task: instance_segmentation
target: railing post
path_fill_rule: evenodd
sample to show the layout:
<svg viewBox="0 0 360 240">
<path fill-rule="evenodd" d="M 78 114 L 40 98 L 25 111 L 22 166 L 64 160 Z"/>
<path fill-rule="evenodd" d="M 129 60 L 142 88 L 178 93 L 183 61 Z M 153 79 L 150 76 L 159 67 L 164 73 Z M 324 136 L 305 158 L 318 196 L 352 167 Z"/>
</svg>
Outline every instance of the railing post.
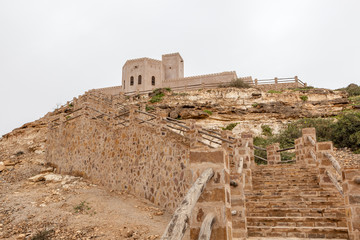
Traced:
<svg viewBox="0 0 360 240">
<path fill-rule="evenodd" d="M 306 165 L 316 164 L 315 160 L 313 158 L 311 153 L 312 151 L 315 152 L 316 150 L 316 129 L 314 128 L 306 128 L 302 129 L 302 140 L 303 154 L 303 158 L 301 162 L 298 163 L 302 163 Z"/>
<path fill-rule="evenodd" d="M 343 188 L 345 204 L 346 212 L 347 223 L 348 227 L 349 239 L 354 240 L 360 240 L 360 166 L 356 167 L 348 168 L 343 169 L 342 174 Z"/>
<path fill-rule="evenodd" d="M 332 164 L 330 160 L 325 156 L 325 153 L 329 153 L 332 154 L 333 150 L 333 145 L 331 141 L 327 142 L 318 142 L 316 145 L 316 154 L 317 160 L 319 164 L 319 175 L 320 185 L 323 186 L 332 186 L 333 184 L 331 180 L 327 174 L 326 171 L 331 169 L 332 167 L 333 169 Z"/>
<path fill-rule="evenodd" d="M 215 213 L 215 222 L 212 229 L 211 238 L 213 240 L 232 240 L 231 198 L 230 189 L 230 175 L 228 167 L 227 169 L 226 156 L 226 152 L 222 149 L 215 149 L 211 150 L 207 149 L 194 149 L 190 151 L 190 168 L 193 173 L 193 179 L 196 180 L 203 170 L 211 167 L 214 171 L 214 177 L 209 181 L 193 211 L 190 221 L 190 240 L 198 240 L 201 225 L 207 215 L 211 213 Z"/>
<path fill-rule="evenodd" d="M 245 188 L 252 189 L 252 178 L 251 169 L 253 161 L 253 146 L 252 135 L 248 133 L 243 133 L 240 139 L 235 139 L 233 144 L 234 166 L 231 170 L 231 201 L 233 236 L 234 238 L 245 239 L 247 236 L 246 205 L 245 204 L 245 193 L 244 195 Z"/>
<path fill-rule="evenodd" d="M 259 86 L 258 85 L 258 79 L 256 78 L 254 79 L 255 87 Z"/>
<path fill-rule="evenodd" d="M 298 76 L 295 76 L 294 79 L 296 84 L 298 84 L 299 83 Z"/>
<path fill-rule="evenodd" d="M 281 157 L 280 152 L 276 152 L 280 149 L 280 144 L 278 143 L 273 143 L 275 144 L 268 145 L 266 148 L 268 164 L 270 165 L 274 165 L 280 162 L 281 161 Z"/>
<path fill-rule="evenodd" d="M 195 120 L 190 120 L 188 124 L 187 122 L 187 125 L 190 129 L 188 131 L 187 130 L 185 134 L 190 140 L 190 148 L 195 148 L 199 146 L 199 142 L 201 138 L 201 136 L 199 132 L 199 127 L 195 124 Z"/>
</svg>

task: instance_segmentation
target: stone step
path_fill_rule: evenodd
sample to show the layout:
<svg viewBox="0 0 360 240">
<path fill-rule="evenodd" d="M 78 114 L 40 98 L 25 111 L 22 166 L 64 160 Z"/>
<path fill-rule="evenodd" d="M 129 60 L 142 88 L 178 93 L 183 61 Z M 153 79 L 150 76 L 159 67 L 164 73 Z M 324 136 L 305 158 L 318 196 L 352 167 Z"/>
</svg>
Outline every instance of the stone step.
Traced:
<svg viewBox="0 0 360 240">
<path fill-rule="evenodd" d="M 303 239 L 310 240 L 327 240 L 329 239 L 323 238 L 306 238 L 288 237 L 283 238 L 281 237 L 248 237 L 247 240 L 279 240 L 305 240 Z M 243 240 L 243 238 L 231 238 L 234 240 Z M 338 240 L 346 240 L 348 239 L 342 238 L 335 238 Z"/>
<path fill-rule="evenodd" d="M 348 239 L 348 233 L 347 228 L 343 227 L 285 227 L 280 227 L 256 226 L 248 226 L 248 233 L 249 237 L 286 237 L 309 238 L 319 238 L 334 239 L 339 238 L 344 239 Z"/>
<path fill-rule="evenodd" d="M 346 218 L 326 217 L 247 217 L 247 226 L 269 226 L 274 227 L 278 226 L 299 227 L 347 227 Z"/>
<path fill-rule="evenodd" d="M 299 208 L 301 207 L 293 208 L 281 208 L 277 207 L 271 208 L 247 208 L 247 213 L 246 213 L 248 217 L 331 217 L 344 218 L 345 216 L 345 209 L 342 205 L 342 207 L 324 208 Z"/>
<path fill-rule="evenodd" d="M 320 201 L 337 202 L 344 203 L 343 199 L 337 196 L 328 197 L 326 196 L 308 196 L 288 195 L 274 195 L 262 196 L 257 195 L 253 196 L 246 196 L 246 201 L 249 202 L 265 202 L 282 201 L 280 202 L 287 201 L 306 201 L 304 202 L 312 201 L 316 201 L 316 202 Z"/>
<path fill-rule="evenodd" d="M 344 206 L 344 203 L 340 202 L 317 201 L 299 202 L 285 201 L 275 201 L 271 202 L 246 202 L 246 207 L 249 208 L 325 208 L 336 207 L 340 207 Z"/>
<path fill-rule="evenodd" d="M 263 190 L 251 192 L 246 192 L 245 195 L 248 199 L 248 197 L 257 196 L 284 196 L 282 195 L 289 196 L 321 196 L 321 197 L 325 196 L 330 197 L 341 196 L 337 190 L 335 189 L 330 189 L 332 190 L 317 188 L 315 189 L 285 189 L 273 191 L 269 190 Z"/>
<path fill-rule="evenodd" d="M 255 182 L 259 182 L 276 181 L 292 181 L 292 182 L 296 181 L 300 182 L 304 181 L 308 182 L 309 181 L 318 181 L 318 177 L 316 176 L 302 176 L 300 179 L 298 176 L 290 177 L 276 178 L 272 177 L 256 176 L 252 176 L 252 181 Z"/>
<path fill-rule="evenodd" d="M 286 189 L 299 187 L 307 189 L 306 188 L 314 187 L 312 188 L 319 188 L 321 187 L 317 184 L 319 183 L 306 184 L 308 183 L 289 183 L 287 184 L 270 184 L 266 185 L 262 184 L 253 184 L 253 190 L 258 190 L 267 189 L 265 190 L 272 189 Z"/>
</svg>

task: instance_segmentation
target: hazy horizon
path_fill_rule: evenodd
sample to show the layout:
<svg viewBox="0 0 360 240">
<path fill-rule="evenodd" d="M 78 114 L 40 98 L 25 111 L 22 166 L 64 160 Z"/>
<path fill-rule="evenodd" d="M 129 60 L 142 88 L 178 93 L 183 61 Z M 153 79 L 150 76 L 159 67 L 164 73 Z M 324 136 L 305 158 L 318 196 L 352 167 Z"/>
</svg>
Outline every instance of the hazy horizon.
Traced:
<svg viewBox="0 0 360 240">
<path fill-rule="evenodd" d="M 291 1 L 279 0 L 268 1 L 264 0 L 192 1 L 139 0 L 131 1 L 112 1 L 79 0 L 49 1 L 1 0 L 0 5 L 0 99 L 1 105 L 0 136 L 28 122 L 36 120 L 55 108 L 90 89 L 121 85 L 121 69 L 126 60 L 141 57 L 161 59 L 161 54 L 179 52 L 184 59 L 185 76 L 190 76 L 227 71 L 236 71 L 239 77 L 250 76 L 257 79 L 280 77 L 298 77 L 309 85 L 322 88 L 334 89 L 345 87 L 351 83 L 360 84 L 360 74 L 356 69 L 360 64 L 360 34 L 358 30 L 360 25 L 360 2 L 355 0 L 342 1 L 338 0 L 295 0 Z"/>
</svg>

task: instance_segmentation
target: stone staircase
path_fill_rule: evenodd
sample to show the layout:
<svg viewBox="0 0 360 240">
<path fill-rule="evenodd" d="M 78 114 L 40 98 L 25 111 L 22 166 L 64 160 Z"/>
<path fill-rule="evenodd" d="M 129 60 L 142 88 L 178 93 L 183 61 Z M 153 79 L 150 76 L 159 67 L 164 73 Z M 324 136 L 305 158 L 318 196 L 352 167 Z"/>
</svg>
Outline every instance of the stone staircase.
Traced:
<svg viewBox="0 0 360 240">
<path fill-rule="evenodd" d="M 249 237 L 257 237 L 310 238 L 337 239 L 348 239 L 348 233 L 345 215 L 344 201 L 342 197 L 333 186 L 325 187 L 320 187 L 316 167 L 293 164 L 287 164 L 285 165 L 267 165 L 257 166 L 252 175 L 253 191 L 245 191 L 246 197 L 246 210 L 248 234 Z"/>
</svg>

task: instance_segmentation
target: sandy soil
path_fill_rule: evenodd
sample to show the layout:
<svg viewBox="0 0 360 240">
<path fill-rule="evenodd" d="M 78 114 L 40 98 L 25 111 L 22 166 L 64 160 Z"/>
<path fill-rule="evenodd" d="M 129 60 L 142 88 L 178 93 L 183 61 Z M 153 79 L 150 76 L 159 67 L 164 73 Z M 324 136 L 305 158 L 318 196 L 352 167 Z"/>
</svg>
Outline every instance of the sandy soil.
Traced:
<svg viewBox="0 0 360 240">
<path fill-rule="evenodd" d="M 73 177 L 56 176 L 61 179 L 31 182 L 27 179 L 39 173 L 47 167 L 26 162 L 22 162 L 0 173 L 0 239 L 159 239 L 171 217 L 168 213 L 146 201 L 125 193 L 115 192 L 110 192 L 102 187 L 94 185 L 84 179 Z"/>
</svg>

